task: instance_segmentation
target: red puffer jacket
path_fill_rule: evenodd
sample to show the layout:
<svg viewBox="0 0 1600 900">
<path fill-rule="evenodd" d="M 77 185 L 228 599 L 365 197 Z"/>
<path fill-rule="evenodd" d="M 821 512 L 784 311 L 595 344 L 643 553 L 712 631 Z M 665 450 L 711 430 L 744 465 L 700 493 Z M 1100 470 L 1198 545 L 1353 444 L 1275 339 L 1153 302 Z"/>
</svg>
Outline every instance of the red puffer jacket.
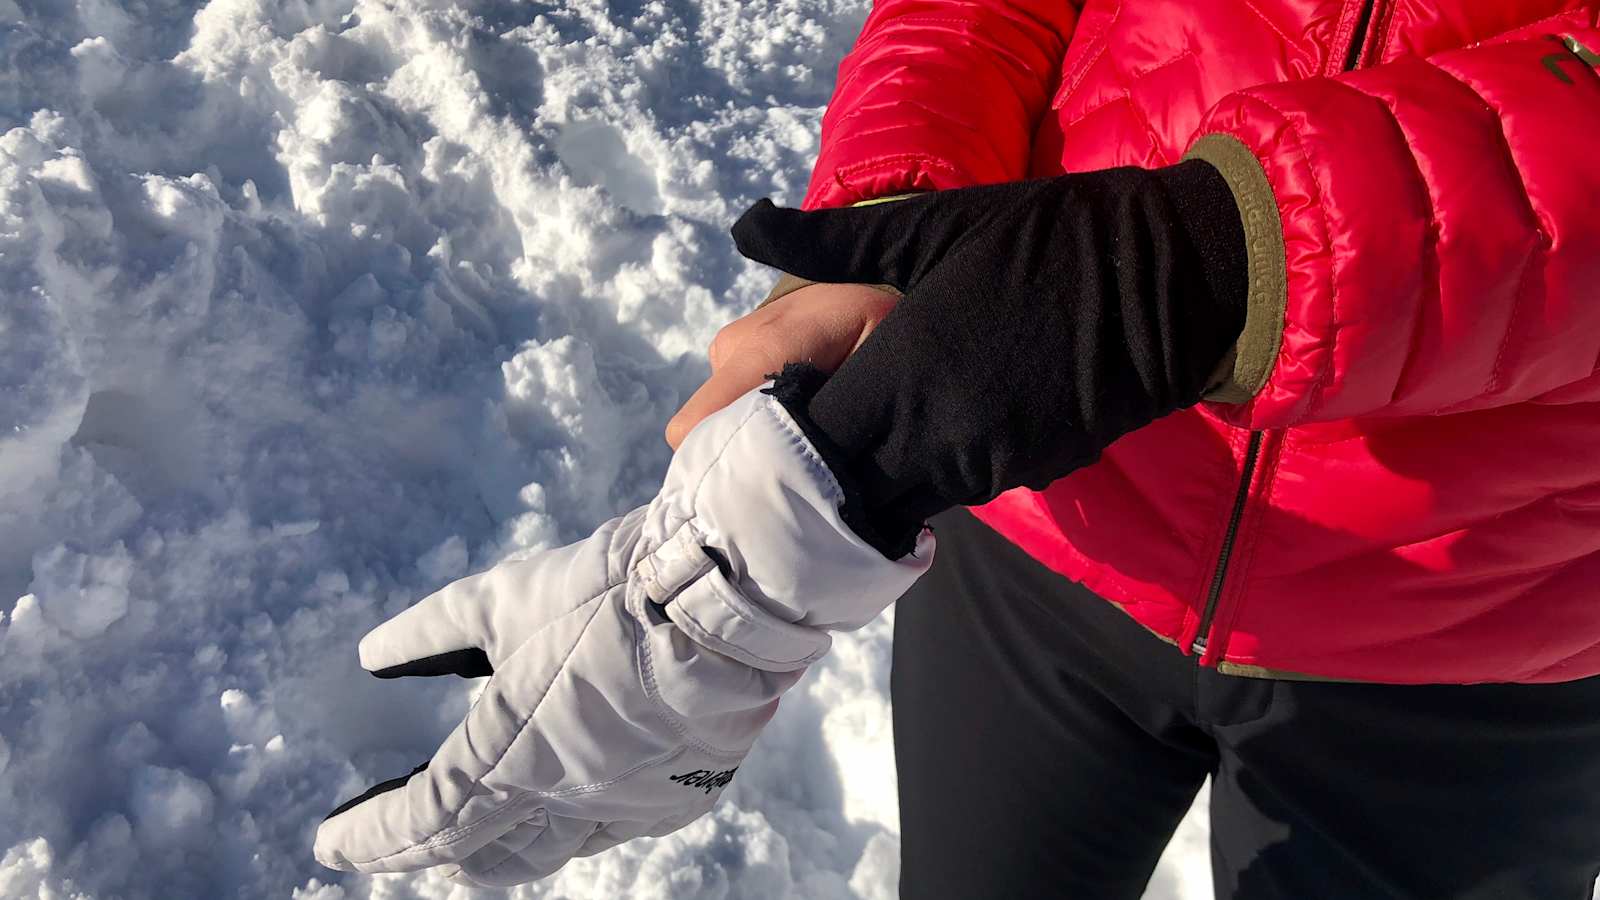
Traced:
<svg viewBox="0 0 1600 900">
<path fill-rule="evenodd" d="M 1251 261 L 1249 318 L 1226 386 L 1202 407 L 1168 417 L 1116 443 L 1099 462 L 1040 491 L 1014 490 L 975 512 L 1039 560 L 1124 607 L 1151 630 L 1226 671 L 1403 683 L 1562 681 L 1600 673 L 1600 73 L 1600 0 L 934 0 L 878 0 L 855 48 L 842 64 L 806 206 L 840 205 L 884 195 L 1125 165 L 1158 166 L 1192 154 L 1218 165 L 1241 203 Z"/>
</svg>

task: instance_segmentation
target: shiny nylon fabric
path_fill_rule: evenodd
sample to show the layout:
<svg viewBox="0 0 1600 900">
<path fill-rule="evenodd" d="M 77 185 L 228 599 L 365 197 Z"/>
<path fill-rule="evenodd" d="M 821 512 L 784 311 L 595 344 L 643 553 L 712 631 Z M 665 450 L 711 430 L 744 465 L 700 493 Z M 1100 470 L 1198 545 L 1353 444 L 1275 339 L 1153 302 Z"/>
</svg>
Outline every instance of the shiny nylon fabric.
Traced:
<svg viewBox="0 0 1600 900">
<path fill-rule="evenodd" d="M 1086 2 L 879 0 L 840 75 L 806 205 L 815 209 L 891 194 L 1126 165 L 1168 165 L 1204 134 L 1233 136 L 1260 161 L 1282 216 L 1288 271 L 1286 327 L 1266 385 L 1246 404 L 1212 404 L 1168 417 L 1117 442 L 1100 462 L 1038 492 L 1015 490 L 975 512 L 1036 558 L 1122 606 L 1160 636 L 1190 648 L 1213 587 L 1252 429 L 1261 433 L 1258 455 L 1220 589 L 1203 662 L 1230 669 L 1402 683 L 1570 680 L 1600 673 L 1600 187 L 1600 76 L 1553 36 L 1600 51 L 1596 0 L 1090 0 Z"/>
</svg>

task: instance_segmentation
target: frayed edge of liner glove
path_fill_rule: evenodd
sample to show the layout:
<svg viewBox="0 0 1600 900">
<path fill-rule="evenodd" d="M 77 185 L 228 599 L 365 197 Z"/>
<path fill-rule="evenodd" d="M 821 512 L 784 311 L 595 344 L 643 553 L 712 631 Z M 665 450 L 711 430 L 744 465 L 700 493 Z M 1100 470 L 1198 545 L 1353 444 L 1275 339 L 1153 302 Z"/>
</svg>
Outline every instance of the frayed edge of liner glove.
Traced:
<svg viewBox="0 0 1600 900">
<path fill-rule="evenodd" d="M 1043 179 L 926 193 L 875 205 L 813 211 L 780 208 L 763 199 L 740 217 L 732 232 L 743 256 L 816 282 L 889 284 L 905 297 L 831 377 L 802 364 L 789 365 L 777 379 L 776 392 L 837 474 L 853 479 L 860 495 L 851 524 L 891 559 L 910 552 L 927 517 L 955 505 L 980 505 L 1015 487 L 1040 488 L 1094 461 L 1116 439 L 1169 413 L 1195 405 L 1220 378 L 1244 325 L 1248 279 L 1244 232 L 1232 190 L 1208 162 L 1196 160 L 1158 169 L 1119 168 Z"/>
<path fill-rule="evenodd" d="M 667 834 L 700 817 L 716 802 L 785 692 L 830 647 L 830 632 L 857 628 L 872 620 L 929 568 L 935 546 L 931 532 L 920 531 L 912 553 L 893 562 L 856 535 L 840 516 L 847 494 L 784 407 L 769 393 L 757 389 L 697 425 L 674 456 L 659 494 L 651 503 L 603 525 L 587 540 L 510 562 L 453 583 L 373 630 L 360 642 L 361 665 L 378 676 L 492 674 L 464 720 L 423 768 L 369 791 L 330 814 L 317 831 L 314 855 L 327 867 L 366 872 L 396 872 L 446 865 L 450 878 L 469 885 L 504 886 L 540 879 L 568 862 L 638 836 Z"/>
</svg>

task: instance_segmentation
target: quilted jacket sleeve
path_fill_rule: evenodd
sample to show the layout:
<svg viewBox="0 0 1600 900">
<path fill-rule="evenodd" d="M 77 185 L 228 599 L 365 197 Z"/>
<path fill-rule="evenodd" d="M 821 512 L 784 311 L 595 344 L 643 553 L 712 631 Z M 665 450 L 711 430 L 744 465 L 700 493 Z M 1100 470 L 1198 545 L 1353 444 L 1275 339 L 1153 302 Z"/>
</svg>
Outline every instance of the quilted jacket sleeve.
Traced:
<svg viewBox="0 0 1600 900">
<path fill-rule="evenodd" d="M 1600 400 L 1600 58 L 1600 27 L 1565 34 L 1492 43 L 1421 58 L 1409 57 L 1344 75 L 1256 87 L 1227 97 L 1209 112 L 1189 156 L 1207 159 L 1223 171 L 1240 203 L 1250 254 L 1250 310 L 1226 383 L 1213 394 L 1218 412 L 1239 426 L 1274 428 L 1357 416 L 1444 413 L 1533 401 L 1549 403 Z"/>
<path fill-rule="evenodd" d="M 1032 135 L 1045 108 L 1076 17 L 1075 4 L 1058 0 L 877 0 L 851 53 L 840 64 L 834 95 L 823 120 L 821 149 L 803 207 L 841 206 L 867 199 L 919 190 L 942 189 L 1025 178 Z"/>
</svg>

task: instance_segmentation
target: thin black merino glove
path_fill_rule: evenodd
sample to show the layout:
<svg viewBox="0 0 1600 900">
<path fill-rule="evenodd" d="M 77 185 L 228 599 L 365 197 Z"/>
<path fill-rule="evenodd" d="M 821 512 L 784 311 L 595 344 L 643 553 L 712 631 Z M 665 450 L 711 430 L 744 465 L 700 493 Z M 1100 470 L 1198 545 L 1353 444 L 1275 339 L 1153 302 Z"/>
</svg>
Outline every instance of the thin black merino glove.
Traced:
<svg viewBox="0 0 1600 900">
<path fill-rule="evenodd" d="M 870 206 L 805 212 L 758 201 L 732 228 L 741 254 L 800 277 L 823 282 L 888 283 L 906 296 L 831 378 L 800 364 L 787 366 L 773 389 L 847 484 L 846 522 L 892 559 L 906 553 L 925 518 L 949 506 L 980 504 L 1015 486 L 1039 488 L 1093 461 L 1117 438 L 1169 413 L 1197 403 L 1244 326 L 1247 279 L 1243 231 L 1234 198 L 1218 171 L 1201 160 L 1154 170 L 1126 168 L 923 194 Z"/>
</svg>

